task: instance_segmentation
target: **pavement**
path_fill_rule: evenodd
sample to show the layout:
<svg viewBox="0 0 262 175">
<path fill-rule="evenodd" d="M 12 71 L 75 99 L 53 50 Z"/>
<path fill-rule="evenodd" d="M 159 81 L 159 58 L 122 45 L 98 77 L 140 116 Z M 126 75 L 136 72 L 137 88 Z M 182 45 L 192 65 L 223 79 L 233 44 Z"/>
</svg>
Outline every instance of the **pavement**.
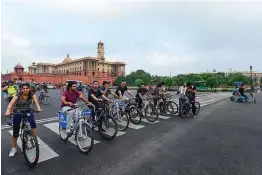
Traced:
<svg viewBox="0 0 262 175">
<path fill-rule="evenodd" d="M 197 94 L 197 99 L 201 105 L 201 109 L 199 115 L 194 118 L 190 116 L 187 118 L 183 119 L 178 116 L 160 116 L 156 123 L 149 123 L 144 120 L 138 125 L 132 125 L 124 132 L 119 132 L 118 136 L 112 141 L 106 141 L 101 139 L 96 132 L 95 137 L 96 143 L 92 151 L 87 155 L 80 153 L 74 142 L 67 141 L 66 143 L 61 140 L 58 132 L 57 113 L 60 108 L 60 93 L 56 90 L 50 90 L 49 94 L 53 100 L 50 105 L 42 105 L 44 112 L 36 117 L 40 143 L 40 157 L 38 165 L 33 169 L 28 168 L 25 163 L 21 150 L 19 150 L 17 156 L 10 158 L 8 156 L 11 144 L 11 129 L 5 125 L 6 121 L 3 115 L 6 109 L 7 103 L 1 98 L 2 105 L 1 106 L 2 120 L 1 130 L 2 174 L 72 174 L 131 175 L 135 174 L 148 175 L 201 174 L 210 174 L 214 175 L 219 174 L 261 174 L 262 170 L 262 141 L 260 136 L 262 131 L 261 125 L 262 121 L 261 115 L 262 111 L 261 106 L 262 98 L 262 94 L 254 94 L 257 100 L 257 104 L 251 103 L 243 104 L 232 102 L 228 99 L 231 93 L 222 92 L 216 93 L 205 93 Z M 178 101 L 177 96 L 172 93 L 174 102 Z"/>
</svg>

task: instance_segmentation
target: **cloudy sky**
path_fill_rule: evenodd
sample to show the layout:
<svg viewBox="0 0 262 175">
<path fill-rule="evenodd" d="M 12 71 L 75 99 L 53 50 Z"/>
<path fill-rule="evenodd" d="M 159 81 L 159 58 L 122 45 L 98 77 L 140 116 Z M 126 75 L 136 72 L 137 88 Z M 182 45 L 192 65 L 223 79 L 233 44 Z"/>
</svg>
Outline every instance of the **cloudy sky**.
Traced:
<svg viewBox="0 0 262 175">
<path fill-rule="evenodd" d="M 227 71 L 231 68 L 235 70 L 249 70 L 249 65 L 253 65 L 253 70 L 262 71 L 262 2 L 256 2 L 194 2 L 179 2 L 171 1 L 167 2 L 151 1 L 130 1 L 126 0 L 118 1 L 59 0 L 2 0 L 2 29 L 1 34 L 2 54 L 1 72 L 12 71 L 14 65 L 19 62 L 25 66 L 27 66 L 34 61 L 57 63 L 62 62 L 68 52 L 73 59 L 85 56 L 96 56 L 97 43 L 101 40 L 105 43 L 106 60 L 125 61 L 127 65 L 127 73 L 138 69 L 142 69 L 153 74 L 164 75 L 194 72 L 204 72 L 208 70 Z"/>
</svg>

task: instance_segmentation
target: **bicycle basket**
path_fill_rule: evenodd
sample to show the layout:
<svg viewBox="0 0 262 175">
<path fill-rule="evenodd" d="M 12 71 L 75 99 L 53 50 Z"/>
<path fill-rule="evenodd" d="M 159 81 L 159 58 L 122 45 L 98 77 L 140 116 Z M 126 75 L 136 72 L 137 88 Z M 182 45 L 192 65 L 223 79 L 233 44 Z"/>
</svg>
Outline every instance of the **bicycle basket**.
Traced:
<svg viewBox="0 0 262 175">
<path fill-rule="evenodd" d="M 125 102 L 120 102 L 118 103 L 119 107 L 119 108 L 123 108 L 127 105 L 126 104 Z"/>
<path fill-rule="evenodd" d="M 92 113 L 92 109 L 86 109 L 82 111 L 81 114 L 83 117 L 88 118 L 90 117 Z"/>
<path fill-rule="evenodd" d="M 65 129 L 67 125 L 67 118 L 66 114 L 62 113 L 64 112 L 59 111 L 58 113 L 59 123 L 62 128 Z"/>
</svg>

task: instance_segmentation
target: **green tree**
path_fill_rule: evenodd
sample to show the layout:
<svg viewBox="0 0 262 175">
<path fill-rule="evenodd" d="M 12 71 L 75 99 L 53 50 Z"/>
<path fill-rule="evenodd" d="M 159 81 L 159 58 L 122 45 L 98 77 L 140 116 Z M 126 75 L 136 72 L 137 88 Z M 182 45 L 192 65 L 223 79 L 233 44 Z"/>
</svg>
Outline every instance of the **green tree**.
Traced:
<svg viewBox="0 0 262 175">
<path fill-rule="evenodd" d="M 125 77 L 123 76 L 118 76 L 114 82 L 113 84 L 119 86 L 121 84 L 122 80 L 125 80 Z"/>
<path fill-rule="evenodd" d="M 211 89 L 212 89 L 218 85 L 218 82 L 216 78 L 214 77 L 210 77 L 206 80 L 207 86 L 211 87 Z"/>
<path fill-rule="evenodd" d="M 134 84 L 139 87 L 140 86 L 145 83 L 143 81 L 142 79 L 136 79 Z"/>
<path fill-rule="evenodd" d="M 196 81 L 203 81 L 203 79 L 201 75 L 194 75 L 192 79 L 191 78 L 190 82 L 193 83 Z"/>
<path fill-rule="evenodd" d="M 240 73 L 236 73 L 236 74 L 231 75 L 230 80 L 231 85 L 234 85 L 235 82 L 241 82 L 245 84 L 248 84 L 249 80 L 247 79 L 249 78 L 244 75 Z"/>
<path fill-rule="evenodd" d="M 167 78 L 165 81 L 165 85 L 169 87 L 172 86 L 173 86 L 174 83 L 172 79 L 171 78 Z"/>
</svg>

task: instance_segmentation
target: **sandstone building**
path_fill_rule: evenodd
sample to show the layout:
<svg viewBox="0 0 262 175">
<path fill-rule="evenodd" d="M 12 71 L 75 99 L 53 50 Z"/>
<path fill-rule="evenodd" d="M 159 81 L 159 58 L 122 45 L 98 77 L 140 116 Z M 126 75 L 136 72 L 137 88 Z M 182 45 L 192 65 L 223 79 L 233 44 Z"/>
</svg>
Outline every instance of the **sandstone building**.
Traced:
<svg viewBox="0 0 262 175">
<path fill-rule="evenodd" d="M 47 63 L 37 63 L 33 62 L 28 68 L 28 72 L 24 72 L 24 68 L 21 64 L 17 64 L 14 68 L 14 72 L 2 75 L 2 81 L 11 80 L 9 79 L 15 80 L 19 79 L 23 81 L 43 82 L 60 83 L 64 83 L 68 80 L 77 80 L 81 81 L 86 84 L 86 83 L 90 83 L 94 80 L 96 80 L 100 83 L 105 80 L 110 82 L 110 85 L 115 80 L 117 76 L 125 75 L 125 62 L 113 62 L 105 60 L 104 44 L 100 41 L 97 47 L 97 56 L 95 57 L 88 56 L 83 58 L 73 59 L 67 54 L 66 58 L 64 58 L 63 62 L 57 64 Z"/>
</svg>

